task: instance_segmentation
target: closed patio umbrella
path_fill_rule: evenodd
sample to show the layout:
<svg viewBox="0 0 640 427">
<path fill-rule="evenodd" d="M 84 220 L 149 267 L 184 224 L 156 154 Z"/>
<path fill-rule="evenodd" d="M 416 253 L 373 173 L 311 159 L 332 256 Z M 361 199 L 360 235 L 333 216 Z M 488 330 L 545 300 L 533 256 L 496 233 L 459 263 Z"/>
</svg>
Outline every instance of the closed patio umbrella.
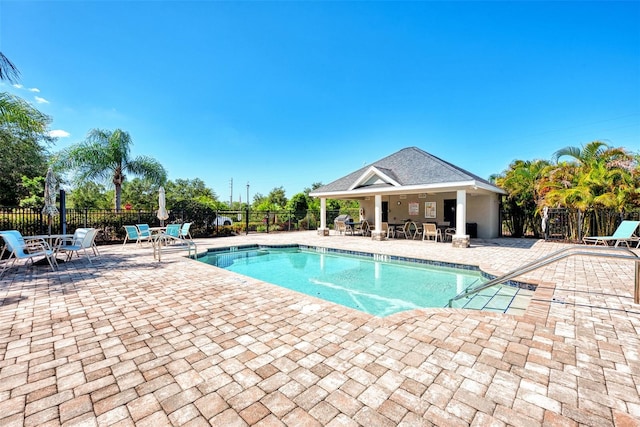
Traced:
<svg viewBox="0 0 640 427">
<path fill-rule="evenodd" d="M 56 206 L 56 189 L 57 183 L 51 167 L 49 167 L 45 178 L 44 201 L 44 206 L 41 213 L 48 216 L 48 234 L 51 235 L 51 229 L 52 217 L 59 214 L 58 208 Z"/>
<path fill-rule="evenodd" d="M 166 209 L 165 191 L 162 185 L 159 189 L 159 208 L 157 212 L 157 216 L 160 221 L 162 227 L 163 225 L 164 227 L 164 221 L 168 219 L 169 217 L 168 212 Z"/>
</svg>

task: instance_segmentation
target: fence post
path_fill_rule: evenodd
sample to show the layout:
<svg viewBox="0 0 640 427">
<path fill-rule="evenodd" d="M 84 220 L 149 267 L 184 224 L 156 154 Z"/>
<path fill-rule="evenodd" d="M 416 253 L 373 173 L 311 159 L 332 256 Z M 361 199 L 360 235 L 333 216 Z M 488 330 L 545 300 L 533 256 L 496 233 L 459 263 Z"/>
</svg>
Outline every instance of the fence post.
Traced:
<svg viewBox="0 0 640 427">
<path fill-rule="evenodd" d="M 66 193 L 64 189 L 60 189 L 59 193 L 60 195 L 60 222 L 61 234 L 67 234 L 66 231 L 67 227 L 66 210 Z"/>
<path fill-rule="evenodd" d="M 84 211 L 83 227 L 86 228 L 87 228 L 88 216 L 88 208 L 85 208 Z"/>
<path fill-rule="evenodd" d="M 245 235 L 248 235 L 249 229 L 249 207 L 247 206 L 246 210 L 245 227 Z M 248 184 L 247 185 L 248 187 Z"/>
</svg>

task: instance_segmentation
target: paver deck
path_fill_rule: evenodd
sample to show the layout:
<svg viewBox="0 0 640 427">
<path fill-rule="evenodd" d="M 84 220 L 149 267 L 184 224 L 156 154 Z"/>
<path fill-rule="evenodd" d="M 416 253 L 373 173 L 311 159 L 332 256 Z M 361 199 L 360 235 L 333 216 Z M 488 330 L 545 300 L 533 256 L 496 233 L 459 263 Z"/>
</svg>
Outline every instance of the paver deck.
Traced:
<svg viewBox="0 0 640 427">
<path fill-rule="evenodd" d="M 526 275 L 526 280 L 540 284 L 524 316 L 519 316 L 455 309 L 422 309 L 379 318 L 172 254 L 154 262 L 150 246 L 100 247 L 102 256 L 91 265 L 78 258 L 62 265 L 57 273 L 42 267 L 10 269 L 0 281 L 0 425 L 5 426 L 127 426 L 248 426 L 429 426 L 539 426 L 640 426 L 640 306 L 633 303 L 634 262 L 575 256 Z M 520 239 L 473 240 L 470 249 L 452 248 L 450 244 L 400 240 L 377 242 L 363 237 L 339 236 L 319 237 L 313 231 L 197 240 L 198 248 L 257 243 L 298 243 L 471 264 L 498 275 L 560 248 L 562 244 Z"/>
</svg>

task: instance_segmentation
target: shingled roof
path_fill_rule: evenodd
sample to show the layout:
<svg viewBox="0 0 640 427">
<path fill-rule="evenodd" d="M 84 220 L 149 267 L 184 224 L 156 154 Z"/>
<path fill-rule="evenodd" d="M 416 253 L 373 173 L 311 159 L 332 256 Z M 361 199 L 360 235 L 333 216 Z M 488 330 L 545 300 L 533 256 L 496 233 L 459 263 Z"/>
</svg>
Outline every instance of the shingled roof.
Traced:
<svg viewBox="0 0 640 427">
<path fill-rule="evenodd" d="M 408 147 L 370 164 L 313 191 L 311 195 L 336 192 L 355 191 L 362 189 L 412 187 L 428 186 L 432 187 L 439 185 L 448 186 L 465 183 L 474 182 L 497 192 L 503 192 L 486 180 L 461 168 L 428 153 L 416 147 Z"/>
</svg>

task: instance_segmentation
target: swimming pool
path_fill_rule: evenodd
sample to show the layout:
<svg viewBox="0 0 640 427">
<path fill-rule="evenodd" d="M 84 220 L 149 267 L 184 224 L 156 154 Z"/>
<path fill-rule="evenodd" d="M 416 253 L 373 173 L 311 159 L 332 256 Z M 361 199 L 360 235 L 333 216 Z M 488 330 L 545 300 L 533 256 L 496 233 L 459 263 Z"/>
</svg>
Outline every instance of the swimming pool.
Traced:
<svg viewBox="0 0 640 427">
<path fill-rule="evenodd" d="M 294 245 L 287 247 L 241 247 L 218 251 L 210 251 L 198 260 L 212 265 L 352 308 L 380 317 L 416 308 L 445 307 L 449 300 L 469 286 L 487 281 L 477 268 L 468 266 L 464 269 L 448 266 L 444 263 L 411 262 L 406 258 L 393 257 L 386 255 L 376 255 Z"/>
</svg>

